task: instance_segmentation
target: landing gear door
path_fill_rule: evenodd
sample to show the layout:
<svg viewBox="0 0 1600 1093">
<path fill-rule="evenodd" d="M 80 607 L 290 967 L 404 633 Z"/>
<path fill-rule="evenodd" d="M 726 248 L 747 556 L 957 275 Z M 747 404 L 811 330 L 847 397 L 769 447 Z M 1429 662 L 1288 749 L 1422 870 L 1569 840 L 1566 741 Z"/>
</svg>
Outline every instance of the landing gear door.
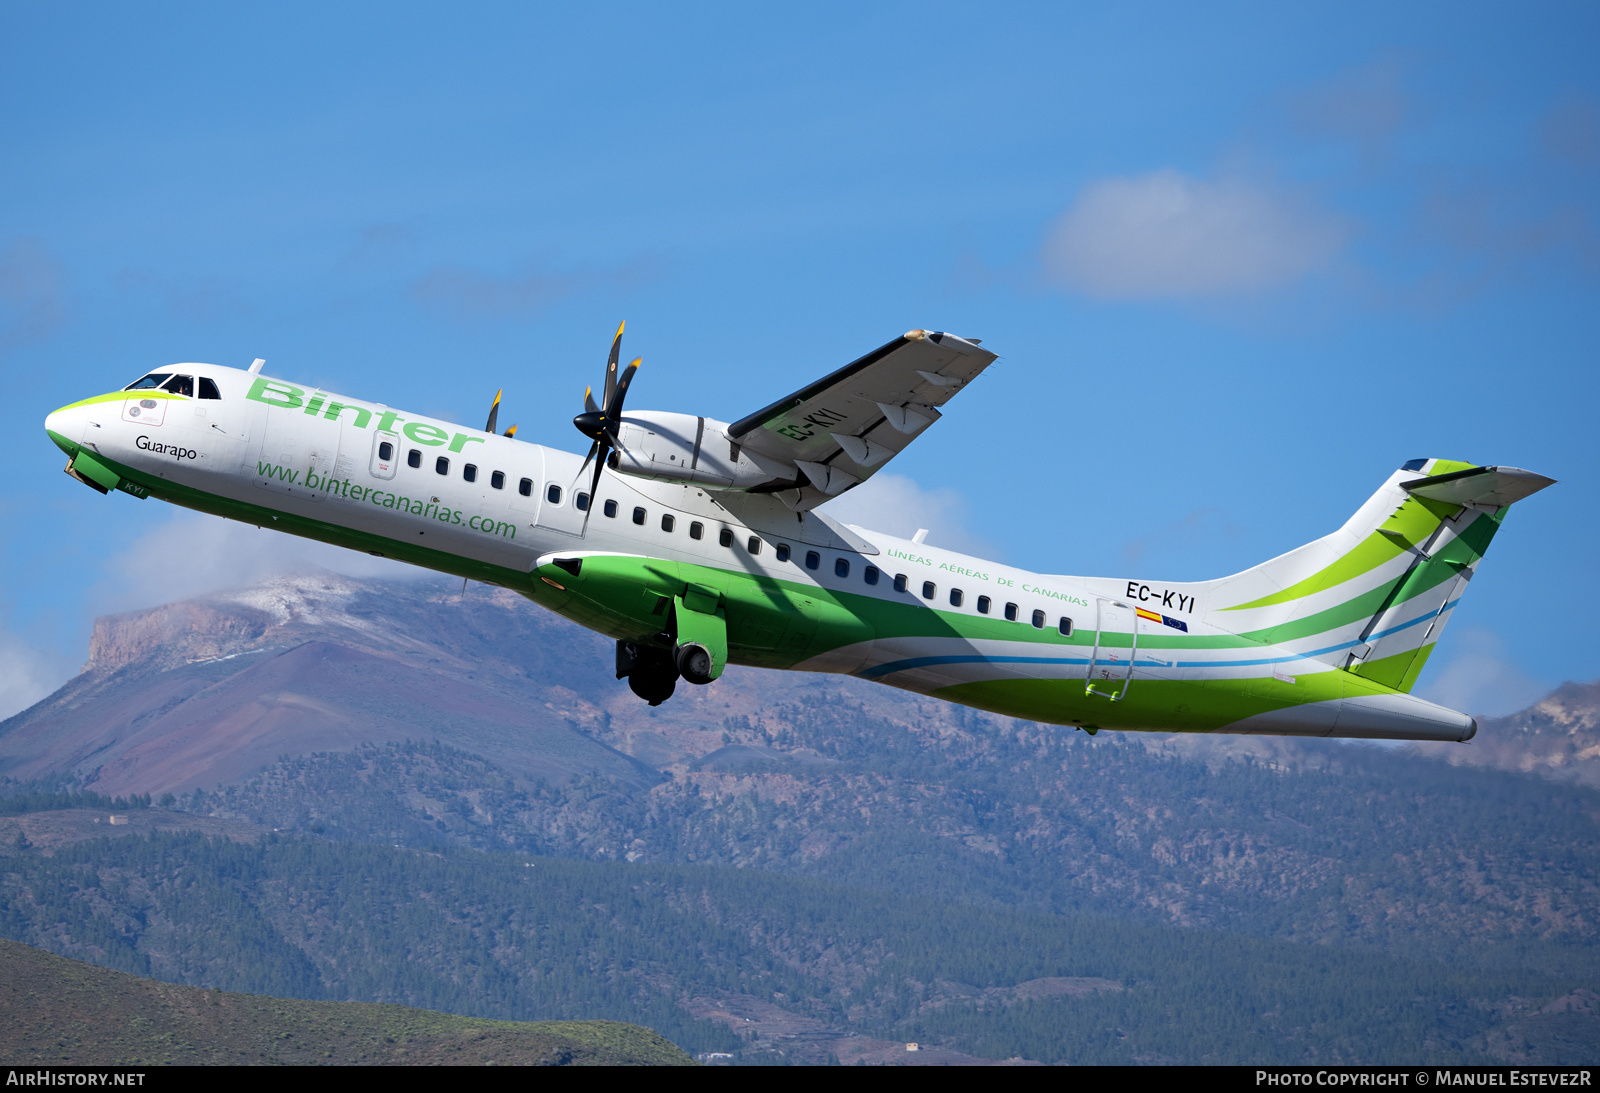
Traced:
<svg viewBox="0 0 1600 1093">
<path fill-rule="evenodd" d="M 1138 619 L 1134 607 L 1119 600 L 1096 599 L 1096 633 L 1086 670 L 1085 696 L 1101 697 L 1113 702 L 1120 701 L 1125 697 L 1130 686 L 1138 639 Z"/>
</svg>

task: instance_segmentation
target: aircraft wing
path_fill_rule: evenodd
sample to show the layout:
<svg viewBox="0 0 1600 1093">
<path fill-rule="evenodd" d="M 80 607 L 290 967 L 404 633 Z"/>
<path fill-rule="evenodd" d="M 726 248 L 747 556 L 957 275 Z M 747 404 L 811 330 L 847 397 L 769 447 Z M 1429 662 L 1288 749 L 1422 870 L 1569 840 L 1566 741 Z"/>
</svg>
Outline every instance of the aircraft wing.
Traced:
<svg viewBox="0 0 1600 1093">
<path fill-rule="evenodd" d="M 795 467 L 796 487 L 778 495 L 796 510 L 807 510 L 869 478 L 941 416 L 940 407 L 982 372 L 997 355 L 981 348 L 978 342 L 942 332 L 914 330 L 728 427 L 727 439 L 760 461 Z"/>
</svg>

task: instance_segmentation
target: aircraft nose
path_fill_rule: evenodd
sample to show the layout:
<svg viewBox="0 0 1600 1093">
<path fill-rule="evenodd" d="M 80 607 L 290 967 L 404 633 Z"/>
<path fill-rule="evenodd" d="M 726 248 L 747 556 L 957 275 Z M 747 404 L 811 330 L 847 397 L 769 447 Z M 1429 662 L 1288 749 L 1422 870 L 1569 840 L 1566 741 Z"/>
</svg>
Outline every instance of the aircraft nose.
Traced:
<svg viewBox="0 0 1600 1093">
<path fill-rule="evenodd" d="M 84 419 L 82 408 L 69 405 L 46 415 L 45 428 L 50 439 L 70 455 L 74 453 L 81 439 Z"/>
</svg>

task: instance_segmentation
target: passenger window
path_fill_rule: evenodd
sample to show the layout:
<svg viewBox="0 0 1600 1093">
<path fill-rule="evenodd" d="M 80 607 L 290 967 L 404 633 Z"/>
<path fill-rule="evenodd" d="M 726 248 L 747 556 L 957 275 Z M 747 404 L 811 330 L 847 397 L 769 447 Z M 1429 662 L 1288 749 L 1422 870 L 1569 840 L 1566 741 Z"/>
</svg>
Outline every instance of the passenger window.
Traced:
<svg viewBox="0 0 1600 1093">
<path fill-rule="evenodd" d="M 384 441 L 379 443 L 379 448 L 378 452 L 380 461 L 387 463 L 393 459 L 394 448 L 392 442 Z"/>
<path fill-rule="evenodd" d="M 1019 616 L 1019 611 L 1018 606 L 1014 603 L 1006 603 L 1004 614 L 1007 621 L 1017 621 Z"/>
<path fill-rule="evenodd" d="M 182 396 L 193 397 L 194 389 L 192 376 L 176 375 L 163 385 L 162 389 Z"/>
<path fill-rule="evenodd" d="M 590 494 L 580 491 L 574 496 L 574 507 L 579 511 L 588 511 L 590 503 Z"/>
<path fill-rule="evenodd" d="M 693 521 L 690 526 L 689 533 L 691 539 L 695 540 L 699 540 L 703 538 L 704 528 L 702 523 L 698 521 Z"/>
<path fill-rule="evenodd" d="M 530 497 L 533 489 L 533 484 L 531 479 L 523 478 L 519 482 L 518 491 L 521 496 Z M 554 503 L 559 503 L 559 487 L 556 487 L 556 495 L 553 499 Z"/>
<path fill-rule="evenodd" d="M 1064 636 L 1071 636 L 1073 629 L 1073 624 L 1071 619 L 1066 617 L 1061 617 L 1058 623 L 1058 632 Z"/>
<path fill-rule="evenodd" d="M 809 570 L 817 570 L 820 566 L 820 553 L 816 551 L 807 551 L 805 558 L 805 567 Z"/>
<path fill-rule="evenodd" d="M 924 581 L 922 585 L 922 595 L 925 600 L 932 600 L 936 594 L 936 586 L 934 582 L 930 581 Z"/>
<path fill-rule="evenodd" d="M 850 571 L 850 562 L 846 559 L 841 557 L 835 559 L 834 571 L 836 576 L 842 578 L 847 578 Z"/>
<path fill-rule="evenodd" d="M 731 529 L 724 527 L 719 531 L 719 545 L 723 547 L 728 548 L 732 546 L 733 536 Z"/>
<path fill-rule="evenodd" d="M 904 574 L 897 574 L 894 579 L 893 584 L 894 591 L 898 593 L 903 593 L 907 591 L 908 585 L 908 577 Z"/>
<path fill-rule="evenodd" d="M 463 469 L 463 477 L 466 482 L 476 482 L 478 468 L 472 464 L 466 464 Z"/>
<path fill-rule="evenodd" d="M 756 536 L 750 536 L 747 542 L 747 546 L 748 552 L 752 555 L 759 555 L 761 547 L 761 540 Z"/>
<path fill-rule="evenodd" d="M 877 585 L 879 578 L 879 570 L 874 566 L 869 565 L 865 567 L 863 574 L 864 582 L 868 585 Z"/>
<path fill-rule="evenodd" d="M 412 468 L 420 468 L 422 464 L 422 453 L 417 449 L 413 449 L 409 451 L 407 459 L 408 466 Z"/>
<path fill-rule="evenodd" d="M 436 458 L 435 470 L 438 475 L 448 475 L 449 469 L 449 458 L 441 456 Z"/>
<path fill-rule="evenodd" d="M 663 532 L 671 533 L 674 529 L 675 525 L 675 517 L 671 514 L 664 513 L 661 518 L 660 526 Z"/>
<path fill-rule="evenodd" d="M 123 389 L 127 391 L 132 391 L 158 388 L 173 374 L 167 373 L 151 373 Z"/>
<path fill-rule="evenodd" d="M 199 377 L 199 398 L 206 400 L 220 400 L 222 396 L 217 386 L 213 380 L 207 377 Z"/>
<path fill-rule="evenodd" d="M 990 597 L 980 595 L 977 600 L 976 607 L 978 612 L 982 614 L 986 614 L 990 613 L 991 607 L 991 601 Z"/>
<path fill-rule="evenodd" d="M 499 470 L 492 472 L 490 481 L 491 487 L 498 490 L 503 489 L 505 482 L 505 476 L 503 472 Z"/>
<path fill-rule="evenodd" d="M 613 499 L 608 499 L 603 503 L 602 510 L 604 515 L 609 518 L 616 518 L 618 511 L 618 503 Z"/>
<path fill-rule="evenodd" d="M 634 507 L 632 514 L 632 521 L 635 525 L 642 526 L 646 523 L 647 517 L 647 513 L 645 507 Z"/>
<path fill-rule="evenodd" d="M 778 562 L 784 563 L 789 561 L 791 554 L 791 549 L 789 545 L 785 543 L 779 543 L 776 548 L 776 558 Z"/>
<path fill-rule="evenodd" d="M 1034 610 L 1032 613 L 1032 625 L 1036 628 L 1042 629 L 1045 624 L 1045 613 L 1041 610 Z"/>
<path fill-rule="evenodd" d="M 963 590 L 952 588 L 949 594 L 949 602 L 951 606 L 956 607 L 962 606 L 964 598 Z"/>
<path fill-rule="evenodd" d="M 556 484 L 550 484 L 547 488 L 547 501 L 553 505 L 560 505 L 562 496 L 562 488 Z M 523 479 L 526 484 L 529 480 Z"/>
</svg>

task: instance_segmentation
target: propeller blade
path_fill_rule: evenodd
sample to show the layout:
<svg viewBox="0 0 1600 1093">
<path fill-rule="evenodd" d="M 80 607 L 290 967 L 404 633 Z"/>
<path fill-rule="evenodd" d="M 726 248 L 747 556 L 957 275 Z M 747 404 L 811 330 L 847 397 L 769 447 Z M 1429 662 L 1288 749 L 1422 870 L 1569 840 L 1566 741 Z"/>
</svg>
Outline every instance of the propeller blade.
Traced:
<svg viewBox="0 0 1600 1093">
<path fill-rule="evenodd" d="M 494 435 L 496 431 L 497 417 L 503 391 L 503 389 L 499 389 L 494 399 L 488 417 L 486 426 L 484 431 Z"/>
<path fill-rule="evenodd" d="M 601 441 L 597 438 L 592 444 L 574 480 L 574 482 L 581 478 L 584 471 L 588 466 L 590 461 L 596 456 L 597 452 L 601 445 Z"/>
<path fill-rule="evenodd" d="M 597 502 L 598 485 L 605 466 L 606 453 L 602 451 L 596 460 L 590 488 L 588 495 L 589 499 L 586 509 L 580 536 L 586 533 L 587 524 Z M 602 447 L 601 442 L 596 442 L 596 448 Z"/>
<path fill-rule="evenodd" d="M 620 350 L 620 341 L 626 321 L 620 323 L 609 356 L 605 376 L 604 395 L 602 405 L 608 408 L 611 403 L 616 385 L 617 372 Z"/>
<path fill-rule="evenodd" d="M 585 402 L 586 413 L 594 413 L 599 411 L 600 407 L 596 405 L 593 396 L 592 387 L 586 387 Z"/>
<path fill-rule="evenodd" d="M 519 425 L 514 424 L 505 432 L 504 436 L 508 438 L 513 438 Z"/>
<path fill-rule="evenodd" d="M 613 429 L 619 424 L 623 405 L 628 389 L 643 359 L 637 357 L 626 369 L 617 385 L 614 399 L 608 398 L 605 410 L 608 421 Z"/>
</svg>

